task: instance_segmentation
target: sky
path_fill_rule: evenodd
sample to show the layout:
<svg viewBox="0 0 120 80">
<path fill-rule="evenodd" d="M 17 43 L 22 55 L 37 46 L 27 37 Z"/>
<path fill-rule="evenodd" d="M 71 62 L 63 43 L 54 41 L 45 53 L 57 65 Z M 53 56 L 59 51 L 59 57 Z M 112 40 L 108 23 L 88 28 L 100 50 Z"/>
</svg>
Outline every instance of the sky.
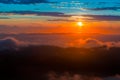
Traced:
<svg viewBox="0 0 120 80">
<path fill-rule="evenodd" d="M 120 0 L 0 0 L 0 33 L 91 33 L 110 34 L 120 34 Z M 76 23 L 81 22 L 82 22 L 83 26 L 80 26 Z"/>
</svg>

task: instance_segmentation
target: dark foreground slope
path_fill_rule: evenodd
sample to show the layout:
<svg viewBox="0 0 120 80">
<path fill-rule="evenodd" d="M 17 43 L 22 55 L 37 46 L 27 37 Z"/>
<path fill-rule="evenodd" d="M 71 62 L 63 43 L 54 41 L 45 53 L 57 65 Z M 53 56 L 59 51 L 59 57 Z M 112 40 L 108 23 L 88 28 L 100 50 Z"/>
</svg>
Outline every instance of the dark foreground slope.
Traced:
<svg viewBox="0 0 120 80">
<path fill-rule="evenodd" d="M 31 46 L 27 47 L 22 47 L 17 50 L 13 49 L 9 50 L 1 50 L 0 53 L 0 73 L 1 75 L 0 80 L 47 80 L 46 76 L 45 74 L 50 71 L 54 71 L 60 73 L 64 72 L 77 73 L 88 75 L 92 75 L 105 76 L 111 75 L 120 74 L 120 48 L 114 47 L 107 49 L 106 47 L 92 48 L 87 49 L 85 48 L 64 48 L 52 46 Z"/>
</svg>

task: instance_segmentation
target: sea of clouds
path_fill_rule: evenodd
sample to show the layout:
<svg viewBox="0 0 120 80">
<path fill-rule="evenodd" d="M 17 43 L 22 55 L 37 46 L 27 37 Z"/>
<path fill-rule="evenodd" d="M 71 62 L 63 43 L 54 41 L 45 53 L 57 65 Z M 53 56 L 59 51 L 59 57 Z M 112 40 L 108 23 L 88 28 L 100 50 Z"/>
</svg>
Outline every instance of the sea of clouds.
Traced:
<svg viewBox="0 0 120 80">
<path fill-rule="evenodd" d="M 69 39 L 67 43 L 67 40 L 65 40 L 59 39 L 61 40 L 57 39 L 46 39 L 48 40 L 41 39 L 40 41 L 40 38 L 38 42 L 38 40 L 34 41 L 36 40 L 32 41 L 27 40 L 29 41 L 19 40 L 13 37 L 5 37 L 7 38 L 0 39 L 0 50 L 9 49 L 18 49 L 18 48 L 23 46 L 24 48 L 24 46 L 35 45 L 48 45 L 52 46 L 65 47 L 74 47 L 83 48 L 81 47 L 85 48 L 89 48 L 100 47 L 108 47 L 106 48 L 115 47 L 120 47 L 120 43 L 119 41 L 117 42 L 113 41 L 109 41 L 105 42 L 92 38 L 82 39 L 70 40 Z"/>
</svg>

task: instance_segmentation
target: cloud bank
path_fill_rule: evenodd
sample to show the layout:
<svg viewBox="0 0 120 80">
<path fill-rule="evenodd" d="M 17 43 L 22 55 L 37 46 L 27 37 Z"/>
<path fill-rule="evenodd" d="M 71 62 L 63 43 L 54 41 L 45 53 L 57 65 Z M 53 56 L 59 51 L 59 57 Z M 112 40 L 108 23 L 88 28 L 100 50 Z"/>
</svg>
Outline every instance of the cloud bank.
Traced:
<svg viewBox="0 0 120 80">
<path fill-rule="evenodd" d="M 54 39 L 50 40 L 46 40 L 32 41 L 33 42 L 29 41 L 25 41 L 17 40 L 16 38 L 12 37 L 5 37 L 7 38 L 0 39 L 0 50 L 13 49 L 18 49 L 19 47 L 23 47 L 31 45 L 37 46 L 40 45 L 48 45 L 52 46 L 65 47 L 70 47 L 85 48 L 92 48 L 101 47 L 105 47 L 109 49 L 109 48 L 114 47 L 120 47 L 120 42 L 119 41 L 117 42 L 111 41 L 110 43 L 109 41 L 105 42 L 92 38 L 83 39 L 79 39 L 72 41 L 67 41 L 53 40 Z"/>
</svg>

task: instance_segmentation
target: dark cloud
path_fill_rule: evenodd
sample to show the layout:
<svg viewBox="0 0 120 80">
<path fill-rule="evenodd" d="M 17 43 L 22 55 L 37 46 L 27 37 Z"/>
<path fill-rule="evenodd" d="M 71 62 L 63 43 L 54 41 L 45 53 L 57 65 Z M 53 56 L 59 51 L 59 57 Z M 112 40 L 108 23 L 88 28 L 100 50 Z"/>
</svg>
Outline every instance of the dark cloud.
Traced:
<svg viewBox="0 0 120 80">
<path fill-rule="evenodd" d="M 24 45 L 24 43 L 23 42 L 16 39 L 12 37 L 6 37 L 8 38 L 0 39 L 0 50 L 4 50 L 8 49 L 6 50 L 11 49 L 18 49 L 19 47 Z"/>
<path fill-rule="evenodd" d="M 60 21 L 71 22 L 78 22 L 76 20 L 72 20 L 66 19 L 50 19 L 47 21 Z"/>
<path fill-rule="evenodd" d="M 108 15 L 82 15 L 85 17 L 92 17 L 94 19 L 89 19 L 87 20 L 92 20 L 105 21 L 120 21 L 120 16 Z"/>
<path fill-rule="evenodd" d="M 9 4 L 29 4 L 42 3 L 49 3 L 49 1 L 45 0 L 0 0 L 0 3 Z"/>
<path fill-rule="evenodd" d="M 11 11 L 9 12 L 0 12 L 0 14 L 9 15 L 7 14 L 12 14 L 25 15 L 32 15 L 43 16 L 47 16 L 60 17 L 69 17 L 73 15 L 67 15 L 61 12 L 45 12 L 31 11 Z"/>
<path fill-rule="evenodd" d="M 118 15 L 88 15 L 90 14 L 86 15 L 79 15 L 73 14 L 71 15 L 60 12 L 46 12 L 32 11 L 14 11 L 2 12 L 1 10 L 0 14 L 5 15 L 10 15 L 8 14 L 16 15 L 14 14 L 21 15 L 32 15 L 41 16 L 45 16 L 58 17 L 66 17 L 77 16 L 81 16 L 85 17 L 85 20 L 91 20 L 104 21 L 120 21 L 120 16 Z M 47 21 L 74 21 L 74 20 L 60 19 L 51 20 L 53 19 Z M 90 17 L 92 18 L 87 18 Z"/>
<path fill-rule="evenodd" d="M 120 7 L 102 7 L 100 8 L 83 8 L 86 10 L 92 10 L 96 11 L 107 10 L 119 10 L 120 8 Z"/>
</svg>

